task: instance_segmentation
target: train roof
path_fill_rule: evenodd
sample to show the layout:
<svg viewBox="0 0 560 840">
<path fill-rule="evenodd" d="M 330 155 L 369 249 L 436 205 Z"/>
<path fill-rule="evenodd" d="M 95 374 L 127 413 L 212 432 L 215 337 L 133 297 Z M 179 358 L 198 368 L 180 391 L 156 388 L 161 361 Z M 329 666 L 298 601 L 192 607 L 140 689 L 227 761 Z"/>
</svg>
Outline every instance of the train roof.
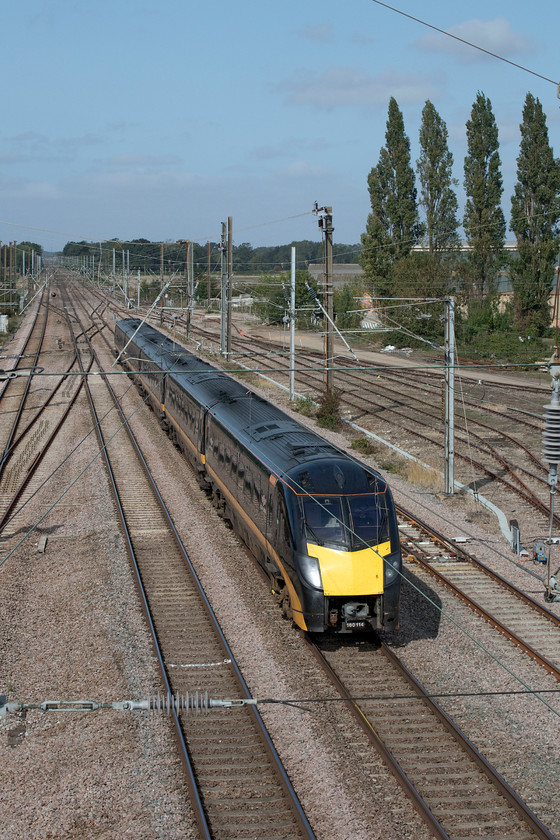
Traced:
<svg viewBox="0 0 560 840">
<path fill-rule="evenodd" d="M 321 487 L 321 493 L 344 493 L 385 492 L 386 484 L 382 477 L 288 415 L 278 407 L 264 399 L 239 382 L 188 351 L 150 325 L 142 324 L 133 341 L 168 372 L 168 377 L 208 408 L 209 413 L 274 472 L 280 476 L 297 492 L 313 493 L 315 488 Z M 139 320 L 132 318 L 117 323 L 126 335 L 133 335 L 139 324 Z"/>
</svg>

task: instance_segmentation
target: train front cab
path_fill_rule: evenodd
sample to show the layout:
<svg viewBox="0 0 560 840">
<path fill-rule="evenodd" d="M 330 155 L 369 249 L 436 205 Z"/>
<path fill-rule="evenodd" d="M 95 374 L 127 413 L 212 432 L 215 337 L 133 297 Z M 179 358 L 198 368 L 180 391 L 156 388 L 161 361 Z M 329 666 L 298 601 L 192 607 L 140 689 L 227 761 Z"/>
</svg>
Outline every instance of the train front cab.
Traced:
<svg viewBox="0 0 560 840">
<path fill-rule="evenodd" d="M 294 621 L 312 632 L 326 632 L 347 633 L 374 629 L 393 630 L 398 627 L 398 619 L 402 562 L 399 537 L 391 495 L 386 485 L 381 493 L 336 494 L 317 496 L 287 493 L 288 504 L 292 509 L 289 516 L 292 527 L 294 581 L 302 608 L 302 623 L 295 614 Z"/>
</svg>

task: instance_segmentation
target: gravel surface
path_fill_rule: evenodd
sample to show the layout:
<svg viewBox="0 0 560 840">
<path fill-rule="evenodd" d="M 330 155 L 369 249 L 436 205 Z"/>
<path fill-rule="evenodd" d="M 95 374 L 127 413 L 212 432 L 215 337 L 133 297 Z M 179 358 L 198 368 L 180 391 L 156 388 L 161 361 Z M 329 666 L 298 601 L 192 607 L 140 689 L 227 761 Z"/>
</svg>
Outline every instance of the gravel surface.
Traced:
<svg viewBox="0 0 560 840">
<path fill-rule="evenodd" d="M 84 441 L 0 537 L 0 562 L 29 529 L 76 480 L 72 488 L 0 569 L 0 691 L 11 700 L 35 704 L 47 700 L 95 700 L 103 703 L 148 696 L 159 688 L 157 671 L 110 498 L 108 483 L 91 425 L 86 399 L 80 396 L 80 410 L 66 426 L 41 468 L 41 479 L 50 476 L 77 441 Z M 25 717 L 11 714 L 0 730 L 0 751 L 2 767 L 2 794 L 0 798 L 0 839 L 44 840 L 53 838 L 132 838 L 146 840 L 196 837 L 181 770 L 167 720 L 102 710 L 88 713 L 29 711 Z M 40 536 L 47 536 L 46 553 L 37 552 Z M 81 479 L 75 479 L 87 467 Z"/>
<path fill-rule="evenodd" d="M 427 587 L 414 573 L 409 573 L 410 582 L 403 587 L 401 630 L 388 640 L 417 677 L 435 694 L 451 694 L 456 696 L 438 698 L 441 704 L 477 746 L 554 832 L 560 833 L 560 821 L 555 804 L 558 781 L 558 741 L 552 733 L 557 732 L 560 712 L 560 698 L 556 682 L 441 587 L 430 582 Z M 448 535 L 467 538 L 468 550 L 537 600 L 544 604 L 544 590 L 541 567 L 517 557 L 503 538 L 496 519 L 462 493 L 451 499 L 414 487 L 399 477 L 387 475 L 397 501 L 435 528 Z M 321 430 L 322 435 L 348 450 L 348 440 L 342 435 Z M 551 611 L 560 614 L 560 603 L 547 605 Z M 312 427 L 313 421 L 300 416 L 300 421 Z M 536 697 L 528 689 L 546 692 Z M 265 394 L 272 398 L 274 391 L 267 387 Z M 374 460 L 364 458 L 374 466 Z"/>
<path fill-rule="evenodd" d="M 137 410 L 140 398 L 125 376 L 113 378 L 127 406 L 170 510 L 254 696 L 277 701 L 260 709 L 319 840 L 374 840 L 379 837 L 422 838 L 430 836 L 378 756 L 340 703 L 324 702 L 335 695 L 299 635 L 283 618 L 268 588 L 237 538 L 218 518 L 185 463 L 161 431 L 152 412 Z M 115 700 L 149 695 L 158 689 L 157 675 L 100 460 L 96 460 L 39 528 L 49 537 L 45 554 L 36 553 L 37 531 L 0 569 L 0 684 L 10 700 L 77 699 Z M 25 721 L 12 718 L 0 733 L 4 785 L 0 806 L 0 838 L 168 838 L 196 836 L 166 719 L 102 711 L 86 714 L 29 712 Z M 452 694 L 439 701 L 552 830 L 560 833 L 560 821 L 554 807 L 558 781 L 558 695 L 544 695 L 551 709 L 531 695 L 483 693 L 556 688 L 556 683 L 443 590 L 414 578 L 403 589 L 402 628 L 391 640 L 399 655 L 432 692 Z M 389 474 L 396 500 L 447 534 L 469 536 L 469 549 L 536 597 L 542 597 L 542 584 L 518 563 L 494 523 L 463 498 L 448 503 Z M 25 512 L 28 521 L 37 521 L 48 501 L 57 498 L 95 454 L 96 444 L 92 434 Z M 54 469 L 73 440 L 80 440 L 90 428 L 84 402 L 82 415 L 61 437 L 44 470 Z M 343 435 L 323 433 L 341 446 L 349 446 Z M 278 401 L 278 394 L 267 387 L 265 395 Z M 24 529 L 23 514 L 14 527 Z"/>
</svg>

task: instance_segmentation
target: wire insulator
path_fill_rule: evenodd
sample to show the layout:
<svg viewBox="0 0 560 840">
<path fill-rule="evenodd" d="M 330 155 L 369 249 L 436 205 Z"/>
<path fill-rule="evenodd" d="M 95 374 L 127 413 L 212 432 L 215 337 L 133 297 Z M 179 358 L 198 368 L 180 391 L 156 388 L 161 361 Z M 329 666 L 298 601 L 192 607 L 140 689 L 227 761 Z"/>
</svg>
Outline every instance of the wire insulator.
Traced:
<svg viewBox="0 0 560 840">
<path fill-rule="evenodd" d="M 552 402 L 545 406 L 543 437 L 544 448 L 542 452 L 546 461 L 550 464 L 556 464 L 560 463 L 560 404 L 557 390 L 552 393 Z"/>
<path fill-rule="evenodd" d="M 188 713 L 193 711 L 197 714 L 202 711 L 208 711 L 211 704 L 207 693 L 198 692 L 192 693 L 187 692 L 183 695 L 176 694 L 158 695 L 150 698 L 150 711 L 153 711 L 169 715 L 173 710 L 177 713 L 182 712 Z"/>
</svg>

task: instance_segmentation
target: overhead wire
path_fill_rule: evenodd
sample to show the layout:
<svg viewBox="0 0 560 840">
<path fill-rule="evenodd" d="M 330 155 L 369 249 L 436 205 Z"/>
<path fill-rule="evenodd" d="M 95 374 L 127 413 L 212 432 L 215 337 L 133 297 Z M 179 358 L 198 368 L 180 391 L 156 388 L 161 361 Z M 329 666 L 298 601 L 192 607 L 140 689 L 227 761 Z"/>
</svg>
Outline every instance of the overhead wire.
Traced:
<svg viewBox="0 0 560 840">
<path fill-rule="evenodd" d="M 452 33 L 427 21 L 413 15 L 380 0 L 370 0 L 376 4 L 456 41 L 481 52 L 541 79 L 557 86 L 560 96 L 560 86 L 558 82 L 486 48 Z M 312 214 L 313 210 L 305 212 L 240 228 L 235 232 L 242 232 L 299 218 Z M 0 220 L 0 224 L 64 236 L 74 236 L 69 233 L 46 228 L 19 224 L 4 220 Z M 208 241 L 211 237 L 192 237 L 195 243 L 203 240 Z M 96 243 L 107 243 L 113 240 L 101 238 L 95 238 Z M 133 240 L 118 240 L 123 244 L 130 244 Z"/>
<path fill-rule="evenodd" d="M 560 712 L 548 703 L 544 697 L 540 697 L 537 689 L 532 688 L 523 678 L 518 675 L 496 655 L 491 651 L 456 620 L 442 607 L 433 600 L 409 579 L 400 572 L 400 576 L 422 597 L 444 617 L 450 621 L 469 639 L 517 682 L 523 686 L 524 692 L 532 694 L 556 716 L 560 717 Z M 1 568 L 29 536 L 34 533 L 41 523 L 47 516 L 60 502 L 75 485 L 115 436 L 125 425 L 124 420 L 120 427 L 96 453 L 40 518 L 21 538 L 17 543 L 0 562 Z M 130 416 L 137 412 L 145 404 L 148 397 L 146 397 Z M 299 487 L 303 493 L 310 495 L 305 488 Z M 84 438 L 75 448 L 82 445 L 86 438 Z M 92 428 L 86 437 L 93 432 Z"/>
<path fill-rule="evenodd" d="M 379 0 L 370 0 L 373 2 L 422 25 L 472 48 L 477 50 L 530 74 L 554 85 L 560 87 L 559 82 L 551 79 L 541 74 L 481 46 L 460 37 L 448 31 L 438 27 L 421 19 Z"/>
<path fill-rule="evenodd" d="M 490 51 L 471 43 L 448 32 L 423 21 L 397 9 L 385 3 L 380 2 L 380 0 L 371 0 L 374 2 L 391 10 L 422 24 L 443 34 L 476 49 L 477 49 L 505 62 L 525 71 L 531 73 L 536 76 L 546 81 L 552 82 L 554 84 L 558 84 L 551 79 L 547 79 L 546 77 L 531 70 L 502 57 Z M 236 233 L 237 232 L 243 232 L 247 230 L 250 230 L 269 225 L 275 224 L 279 222 L 301 217 L 311 214 L 311 210 L 307 213 L 304 213 L 293 216 L 287 217 L 284 219 L 278 220 L 274 220 L 269 222 L 265 222 L 255 225 L 243 228 L 237 229 Z M 32 228 L 28 226 L 20 226 L 22 227 L 26 227 L 26 229 L 35 230 L 46 232 L 55 233 L 59 233 L 61 232 L 49 231 L 46 229 L 36 228 Z M 521 679 L 520 681 L 525 686 L 526 692 L 521 693 L 529 693 L 534 694 L 536 690 L 529 688 Z M 7 222 L 1 222 L 9 225 L 13 223 Z M 0 564 L 2 566 L 5 561 L 6 557 Z M 112 240 L 102 240 L 105 242 L 109 242 Z M 555 714 L 559 714 L 553 709 L 552 710 Z M 518 679 L 516 675 L 512 674 L 516 679 Z M 500 661 L 494 657 L 493 658 L 498 662 Z M 200 238 L 197 239 L 192 241 L 199 241 Z M 441 610 L 442 614 L 445 615 L 444 611 Z M 456 695 L 445 695 L 448 696 L 458 696 Z M 480 646 L 485 650 L 485 649 L 481 644 Z M 409 333 L 410 335 L 414 335 L 413 333 Z M 74 485 L 70 485 L 68 489 Z M 446 616 L 452 620 L 450 616 Z M 480 693 L 476 693 L 477 697 Z M 434 602 L 430 602 L 435 606 L 437 606 L 432 603 Z M 126 242 L 123 239 L 122 242 Z M 420 305 L 420 301 L 419 303 L 416 305 Z M 64 495 L 68 491 L 65 491 Z M 150 243 L 153 244 L 158 244 L 156 243 Z M 380 247 L 385 247 L 383 246 L 377 246 Z M 351 251 L 347 253 L 352 253 Z M 514 691 L 510 693 L 515 693 Z M 119 245 L 121 241 L 120 239 Z M 489 655 L 493 656 L 492 654 Z M 495 367 L 495 365 L 492 366 Z"/>
<path fill-rule="evenodd" d="M 149 393 L 142 401 L 120 425 L 110 438 L 102 445 L 86 465 L 47 509 L 27 532 L 21 538 L 13 548 L 0 561 L 0 569 L 10 559 L 19 547 L 34 533 L 45 518 L 61 501 L 107 447 L 116 436 L 125 426 L 129 419 L 146 404 L 149 397 Z M 97 431 L 93 426 L 74 446 L 65 456 L 62 460 L 9 518 L 4 528 L 8 525 L 45 486 L 62 466 L 79 450 L 90 436 Z M 111 407 L 101 419 L 102 420 L 115 409 Z M 123 395 L 123 398 L 129 390 L 134 387 L 131 383 Z M 96 376 L 101 375 L 95 371 Z M 81 372 L 77 375 L 84 376 Z"/>
<path fill-rule="evenodd" d="M 446 618 L 472 642 L 489 657 L 528 692 L 534 694 L 535 690 L 526 682 L 524 678 L 515 673 L 512 669 L 472 634 L 457 620 L 441 606 L 433 600 L 418 586 L 401 572 L 396 570 L 402 580 L 406 581 L 420 596 L 439 612 L 441 616 Z M 551 706 L 544 698 L 538 697 L 536 698 L 559 718 L 560 711 Z M 312 494 L 292 478 L 299 491 L 309 497 L 314 498 Z M 361 539 L 354 530 L 339 519 L 340 524 L 349 530 L 354 537 Z M 258 455 L 262 454 L 258 443 L 253 443 Z M 272 463 L 272 467 L 277 471 L 281 471 L 277 464 Z M 320 502 L 314 499 L 321 507 Z M 249 388 L 247 393 L 252 393 Z"/>
</svg>

